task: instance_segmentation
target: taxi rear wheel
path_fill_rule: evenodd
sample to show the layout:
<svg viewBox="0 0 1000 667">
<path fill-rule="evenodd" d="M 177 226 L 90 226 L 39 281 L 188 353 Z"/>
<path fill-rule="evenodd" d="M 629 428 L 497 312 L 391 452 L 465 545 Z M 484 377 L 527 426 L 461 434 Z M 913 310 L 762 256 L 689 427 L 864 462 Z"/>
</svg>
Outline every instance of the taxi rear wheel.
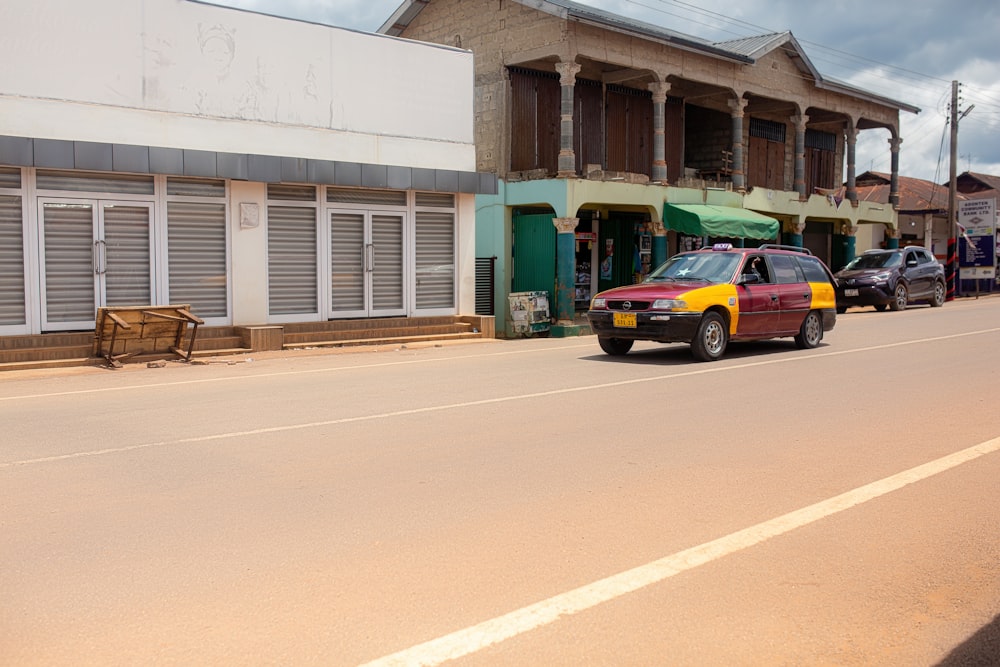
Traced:
<svg viewBox="0 0 1000 667">
<path fill-rule="evenodd" d="M 700 323 L 695 336 L 691 342 L 692 353 L 699 361 L 713 361 L 722 357 L 728 344 L 728 332 L 723 318 L 718 313 L 710 312 L 705 314 Z"/>
<path fill-rule="evenodd" d="M 797 346 L 801 349 L 810 349 L 815 348 L 820 344 L 823 334 L 823 328 L 821 319 L 819 315 L 816 311 L 812 311 L 807 314 L 800 327 L 800 332 L 794 339 Z"/>
<path fill-rule="evenodd" d="M 627 354 L 632 347 L 634 341 L 627 339 L 604 337 L 598 337 L 598 341 L 601 348 L 605 353 L 614 356 L 619 356 Z"/>
</svg>

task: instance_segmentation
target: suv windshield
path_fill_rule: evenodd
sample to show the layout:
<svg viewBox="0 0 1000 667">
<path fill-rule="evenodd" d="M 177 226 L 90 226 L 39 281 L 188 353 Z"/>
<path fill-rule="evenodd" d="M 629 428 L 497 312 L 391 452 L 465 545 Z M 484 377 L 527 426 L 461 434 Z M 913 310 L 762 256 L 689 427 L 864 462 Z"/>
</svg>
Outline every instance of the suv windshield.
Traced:
<svg viewBox="0 0 1000 667">
<path fill-rule="evenodd" d="M 856 258 L 847 265 L 844 269 L 865 269 L 888 268 L 900 266 L 902 257 L 901 253 L 889 252 L 864 254 Z"/>
<path fill-rule="evenodd" d="M 731 279 L 742 256 L 738 254 L 723 252 L 695 252 L 676 255 L 652 272 L 646 280 L 647 282 L 668 281 L 672 280 L 685 281 L 695 280 L 716 283 L 727 282 Z"/>
</svg>

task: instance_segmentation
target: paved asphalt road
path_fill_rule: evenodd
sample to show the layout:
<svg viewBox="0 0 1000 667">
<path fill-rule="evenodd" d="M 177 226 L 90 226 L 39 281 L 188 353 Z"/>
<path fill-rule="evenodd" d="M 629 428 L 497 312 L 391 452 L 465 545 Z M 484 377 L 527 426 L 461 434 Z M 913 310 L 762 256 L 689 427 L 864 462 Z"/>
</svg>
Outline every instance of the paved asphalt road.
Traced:
<svg viewBox="0 0 1000 667">
<path fill-rule="evenodd" d="M 1000 396 L 1000 297 L 892 312 L 850 311 L 817 350 L 798 351 L 790 340 L 734 346 L 720 363 L 695 363 L 684 345 L 640 345 L 624 359 L 602 355 L 594 338 L 501 341 L 361 351 L 278 353 L 227 363 L 5 373 L 0 383 L 0 665 L 278 665 L 439 664 L 453 657 L 459 665 L 990 665 L 1000 654 Z"/>
</svg>

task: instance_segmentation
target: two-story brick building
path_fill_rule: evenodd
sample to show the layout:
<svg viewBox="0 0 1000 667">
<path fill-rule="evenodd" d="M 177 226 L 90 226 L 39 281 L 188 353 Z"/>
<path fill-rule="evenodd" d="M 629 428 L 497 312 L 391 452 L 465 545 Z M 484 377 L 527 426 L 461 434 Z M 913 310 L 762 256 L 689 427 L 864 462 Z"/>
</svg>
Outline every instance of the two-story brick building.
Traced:
<svg viewBox="0 0 1000 667">
<path fill-rule="evenodd" d="M 383 33 L 470 49 L 475 55 L 477 169 L 499 175 L 499 195 L 477 198 L 477 256 L 495 258 L 496 285 L 493 295 L 499 319 L 509 291 L 544 290 L 552 293 L 557 335 L 576 332 L 571 323 L 595 291 L 634 280 L 670 254 L 715 238 L 755 244 L 767 240 L 807 247 L 836 269 L 854 255 L 854 236 L 860 224 L 883 224 L 898 239 L 893 207 L 859 201 L 854 183 L 855 151 L 859 131 L 884 133 L 892 156 L 893 202 L 897 191 L 900 111 L 918 112 L 914 107 L 822 77 L 790 32 L 715 43 L 564 0 L 406 0 L 379 30 Z M 836 196 L 846 174 L 846 198 Z"/>
</svg>

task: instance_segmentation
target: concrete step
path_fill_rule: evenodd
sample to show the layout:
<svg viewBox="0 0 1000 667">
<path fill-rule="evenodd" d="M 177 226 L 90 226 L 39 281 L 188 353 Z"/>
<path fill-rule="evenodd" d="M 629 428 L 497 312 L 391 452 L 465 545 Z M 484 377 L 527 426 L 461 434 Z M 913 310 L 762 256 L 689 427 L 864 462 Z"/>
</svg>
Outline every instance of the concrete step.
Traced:
<svg viewBox="0 0 1000 667">
<path fill-rule="evenodd" d="M 342 347 L 387 344 L 400 344 L 414 342 L 440 341 L 470 339 L 477 339 L 483 337 L 478 333 L 463 332 L 461 333 L 433 334 L 422 335 L 416 334 L 384 337 L 346 338 L 341 338 L 329 340 L 315 340 L 306 342 L 286 343 L 283 349 L 303 349 L 327 347 Z"/>
</svg>

